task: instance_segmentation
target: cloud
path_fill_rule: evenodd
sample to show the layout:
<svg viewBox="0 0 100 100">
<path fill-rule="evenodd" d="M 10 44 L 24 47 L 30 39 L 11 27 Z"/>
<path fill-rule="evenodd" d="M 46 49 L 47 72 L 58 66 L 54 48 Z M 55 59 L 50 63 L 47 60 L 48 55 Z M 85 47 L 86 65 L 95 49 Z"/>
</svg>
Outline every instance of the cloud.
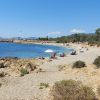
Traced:
<svg viewBox="0 0 100 100">
<path fill-rule="evenodd" d="M 61 34 L 63 32 L 57 32 L 59 31 L 55 32 L 50 32 L 47 34 Z"/>
<path fill-rule="evenodd" d="M 73 29 L 69 32 L 74 33 L 84 33 L 85 31 L 81 29 Z"/>
<path fill-rule="evenodd" d="M 49 32 L 46 34 L 50 37 L 59 37 L 63 35 L 65 33 L 58 31 L 54 31 L 56 32 Z"/>
</svg>

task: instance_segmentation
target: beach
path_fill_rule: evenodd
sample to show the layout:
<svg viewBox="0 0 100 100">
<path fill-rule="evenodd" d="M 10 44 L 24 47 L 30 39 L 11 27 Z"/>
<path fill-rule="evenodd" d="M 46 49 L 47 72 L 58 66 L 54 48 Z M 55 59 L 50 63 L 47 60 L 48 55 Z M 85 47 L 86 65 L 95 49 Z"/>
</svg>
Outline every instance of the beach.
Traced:
<svg viewBox="0 0 100 100">
<path fill-rule="evenodd" d="M 85 0 L 0 0 L 0 100 L 100 100 L 100 12 L 100 0 L 91 0 L 93 1 Z"/>
<path fill-rule="evenodd" d="M 57 57 L 57 59 L 50 60 L 46 58 L 47 59 L 38 59 L 35 61 L 36 65 L 38 61 L 38 65 L 40 67 L 36 69 L 42 68 L 41 69 L 43 70 L 39 71 L 31 71 L 31 73 L 24 75 L 26 76 L 20 77 L 19 74 L 14 74 L 13 70 L 12 73 L 10 70 L 10 75 L 0 78 L 0 83 L 2 83 L 2 85 L 0 88 L 0 100 L 50 100 L 50 95 L 49 97 L 50 91 L 50 90 L 55 82 L 57 81 L 70 79 L 82 81 L 81 82 L 84 84 L 92 87 L 95 93 L 98 86 L 99 84 L 100 86 L 100 77 L 99 79 L 100 73 L 100 69 L 97 69 L 93 63 L 94 59 L 99 56 L 100 56 L 100 48 L 95 46 L 91 47 L 87 45 L 71 43 L 67 48 L 72 48 L 76 50 L 77 51 L 77 55 L 71 55 L 69 54 L 65 56 L 67 57 Z M 80 69 L 73 69 L 72 66 L 75 61 L 79 61 L 78 60 L 84 61 L 86 64 L 88 66 Z M 41 89 L 40 87 L 40 83 L 45 83 L 49 84 L 49 87 Z M 79 52 L 81 47 L 88 47 L 88 51 L 85 51 L 81 53 Z M 46 45 L 54 45 L 63 46 L 63 44 L 50 43 Z M 33 62 L 33 59 L 30 61 Z M 31 60 L 26 60 L 29 61 Z M 19 60 L 18 62 L 20 62 Z M 10 69 L 9 67 L 8 69 Z M 8 71 L 9 73 L 9 70 Z"/>
</svg>

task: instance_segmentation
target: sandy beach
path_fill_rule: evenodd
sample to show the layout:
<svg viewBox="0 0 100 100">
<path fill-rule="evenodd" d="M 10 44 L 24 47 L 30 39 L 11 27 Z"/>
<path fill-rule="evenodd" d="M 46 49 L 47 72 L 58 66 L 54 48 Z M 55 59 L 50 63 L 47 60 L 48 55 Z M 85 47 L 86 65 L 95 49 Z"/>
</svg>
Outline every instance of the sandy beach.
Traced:
<svg viewBox="0 0 100 100">
<path fill-rule="evenodd" d="M 2 85 L 0 88 L 0 100 L 51 100 L 49 95 L 50 91 L 51 88 L 56 81 L 63 80 L 71 79 L 76 80 L 82 81 L 83 84 L 87 85 L 92 87 L 95 93 L 97 88 L 99 84 L 100 86 L 100 69 L 97 69 L 95 65 L 93 65 L 93 62 L 96 57 L 100 56 L 100 48 L 96 47 L 96 46 L 91 47 L 87 45 L 79 44 L 74 44 L 70 43 L 69 46 L 65 46 L 65 47 L 70 48 L 72 48 L 76 50 L 77 51 L 77 55 L 71 55 L 69 54 L 65 56 L 67 57 L 57 57 L 57 59 L 53 59 L 52 61 L 49 61 L 47 58 L 43 60 L 39 60 L 37 61 L 42 63 L 39 63 L 39 68 L 43 69 L 43 71 L 36 73 L 38 72 L 34 72 L 34 71 L 22 77 L 14 75 L 14 76 L 12 75 L 6 76 L 2 78 L 0 78 L 0 83 L 2 83 Z M 85 62 L 87 66 L 87 67 L 79 69 L 72 69 L 72 66 L 75 61 L 79 61 L 77 60 L 81 60 Z M 41 89 L 40 87 L 40 83 L 45 83 L 49 84 L 49 87 Z M 80 53 L 80 48 L 82 48 L 83 47 L 87 47 L 88 49 L 89 50 L 84 50 L 84 52 Z M 46 45 L 54 45 L 63 46 L 63 44 L 50 43 Z"/>
</svg>

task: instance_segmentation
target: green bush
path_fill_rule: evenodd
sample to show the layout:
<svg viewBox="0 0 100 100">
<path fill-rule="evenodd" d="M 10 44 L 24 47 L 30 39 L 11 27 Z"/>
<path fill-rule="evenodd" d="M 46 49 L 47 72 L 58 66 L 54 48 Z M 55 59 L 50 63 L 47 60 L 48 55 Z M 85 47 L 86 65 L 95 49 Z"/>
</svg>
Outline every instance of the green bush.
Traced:
<svg viewBox="0 0 100 100">
<path fill-rule="evenodd" d="M 40 88 L 38 89 L 48 88 L 49 86 L 49 84 L 47 83 L 40 83 Z"/>
<path fill-rule="evenodd" d="M 97 68 L 100 68 L 100 56 L 98 56 L 94 61 L 94 63 L 92 64 L 96 65 Z"/>
<path fill-rule="evenodd" d="M 24 68 L 23 68 L 19 71 L 21 72 L 21 76 L 25 76 L 23 75 L 28 74 L 30 73 Z"/>
<path fill-rule="evenodd" d="M 4 63 L 0 63 L 0 68 L 5 68 Z"/>
<path fill-rule="evenodd" d="M 45 87 L 39 87 L 39 89 L 43 89 Z"/>
<path fill-rule="evenodd" d="M 87 86 L 82 85 L 81 82 L 72 80 L 64 80 L 62 81 L 56 82 L 52 88 L 51 91 L 52 100 L 96 100 L 95 95 L 95 94 L 92 89 L 93 88 L 91 88 Z"/>
<path fill-rule="evenodd" d="M 73 64 L 73 68 L 81 68 L 86 67 L 86 66 L 85 62 L 81 61 L 77 61 Z"/>
<path fill-rule="evenodd" d="M 97 47 L 100 47 L 100 42 L 98 42 L 97 45 Z"/>
<path fill-rule="evenodd" d="M 0 88 L 2 85 L 2 83 L 0 83 Z"/>
</svg>

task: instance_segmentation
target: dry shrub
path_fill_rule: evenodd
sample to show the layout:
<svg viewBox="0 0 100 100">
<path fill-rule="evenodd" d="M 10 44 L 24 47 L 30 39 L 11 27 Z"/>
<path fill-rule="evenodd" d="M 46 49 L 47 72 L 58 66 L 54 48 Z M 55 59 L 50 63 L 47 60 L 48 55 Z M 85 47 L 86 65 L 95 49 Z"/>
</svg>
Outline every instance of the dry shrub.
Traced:
<svg viewBox="0 0 100 100">
<path fill-rule="evenodd" d="M 21 75 L 20 73 L 20 76 L 25 76 L 23 75 L 28 74 L 30 73 L 26 70 L 28 69 L 22 68 L 20 71 Z"/>
<path fill-rule="evenodd" d="M 100 84 L 97 89 L 97 93 L 100 98 Z"/>
<path fill-rule="evenodd" d="M 95 94 L 92 89 L 93 88 L 91 88 L 87 86 L 82 85 L 81 82 L 72 80 L 64 80 L 62 81 L 56 82 L 52 88 L 51 91 L 51 95 L 53 98 L 53 100 L 96 100 L 95 95 Z"/>
</svg>

